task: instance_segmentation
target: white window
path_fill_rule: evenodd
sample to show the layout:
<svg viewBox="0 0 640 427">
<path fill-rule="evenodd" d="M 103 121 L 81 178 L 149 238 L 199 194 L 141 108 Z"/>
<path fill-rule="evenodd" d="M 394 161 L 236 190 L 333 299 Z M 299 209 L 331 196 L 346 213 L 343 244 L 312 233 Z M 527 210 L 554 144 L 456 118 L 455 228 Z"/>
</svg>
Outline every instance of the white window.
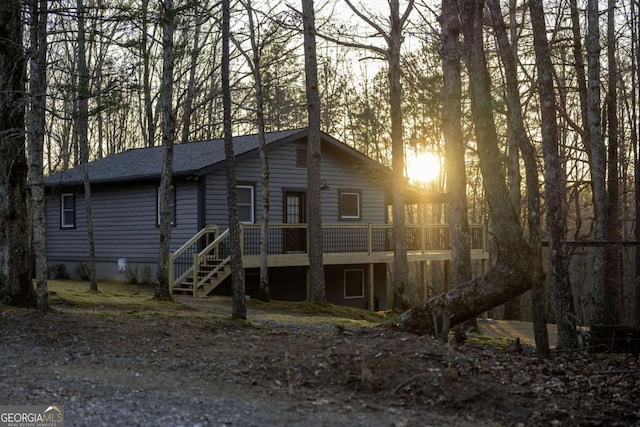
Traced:
<svg viewBox="0 0 640 427">
<path fill-rule="evenodd" d="M 248 224 L 254 223 L 254 187 L 249 185 L 238 185 L 237 188 L 238 216 L 239 223 Z"/>
<path fill-rule="evenodd" d="M 75 228 L 75 195 L 72 193 L 65 193 L 61 195 L 61 220 L 60 224 L 61 228 Z"/>
<path fill-rule="evenodd" d="M 170 189 L 169 200 L 169 205 L 170 225 L 175 227 L 176 223 L 176 198 L 175 191 L 172 185 Z M 161 190 L 158 186 L 157 193 L 157 225 L 160 225 L 160 221 L 161 217 L 160 212 Z"/>
<path fill-rule="evenodd" d="M 361 218 L 360 199 L 360 191 L 344 190 L 339 191 L 339 198 L 340 220 L 356 220 Z"/>
<path fill-rule="evenodd" d="M 364 269 L 344 269 L 344 299 L 360 298 L 364 298 Z"/>
</svg>

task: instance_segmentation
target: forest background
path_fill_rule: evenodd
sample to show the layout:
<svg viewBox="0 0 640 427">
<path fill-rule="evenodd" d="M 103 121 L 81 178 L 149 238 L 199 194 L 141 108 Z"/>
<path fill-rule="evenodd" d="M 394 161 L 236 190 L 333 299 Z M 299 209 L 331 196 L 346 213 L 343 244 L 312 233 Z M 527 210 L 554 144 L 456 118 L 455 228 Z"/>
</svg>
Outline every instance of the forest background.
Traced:
<svg viewBox="0 0 640 427">
<path fill-rule="evenodd" d="M 504 58 L 507 48 L 515 59 L 516 87 L 526 134 L 535 150 L 538 190 L 543 193 L 544 184 L 555 185 L 563 195 L 564 257 L 568 265 L 577 323 L 585 324 L 601 306 L 614 323 L 640 322 L 640 253 L 634 243 L 640 241 L 640 184 L 637 83 L 640 75 L 638 2 L 552 1 L 544 3 L 559 148 L 552 156 L 559 162 L 562 173 L 559 180 L 543 180 L 549 159 L 544 155 L 538 60 L 528 3 L 511 0 L 507 3 L 486 2 L 483 40 L 490 80 L 491 100 L 502 162 L 511 201 L 525 229 L 530 211 L 522 150 L 512 119 L 513 105 L 509 100 L 509 71 Z M 127 149 L 161 144 L 162 15 L 160 6 L 147 0 L 122 2 L 100 1 L 64 1 L 49 2 L 46 24 L 46 119 L 44 123 L 44 173 L 49 174 Z M 387 5 L 383 3 L 329 0 L 316 3 L 322 129 L 385 165 L 391 165 L 392 138 L 384 31 L 390 28 Z M 303 52 L 299 5 L 276 0 L 231 4 L 231 80 L 234 135 L 256 132 L 254 82 L 243 51 L 249 51 L 252 38 L 260 51 L 266 132 L 307 126 Z M 174 26 L 174 113 L 178 143 L 221 137 L 224 133 L 221 79 L 221 10 L 216 2 L 177 2 Z M 444 166 L 442 45 L 440 4 L 422 0 L 399 3 L 412 8 L 403 31 L 401 66 L 404 151 L 408 158 L 431 152 Z M 463 120 L 468 217 L 471 223 L 490 223 L 473 122 Z M 447 222 L 445 208 L 436 205 L 426 208 L 408 207 L 406 221 Z M 462 67 L 462 118 L 472 117 L 468 91 L 470 78 Z M 433 181 L 415 183 L 431 190 L 447 192 L 445 167 Z M 591 283 L 596 270 L 605 274 L 608 293 L 601 296 Z M 530 313 L 515 303 L 506 305 L 506 317 L 527 317 Z M 78 124 L 86 116 L 88 122 L 85 153 Z M 599 268 L 597 252 L 606 251 L 606 267 Z M 550 319 L 554 315 L 553 292 L 547 292 Z M 247 9 L 255 21 L 250 25 Z M 601 205 L 607 214 L 597 213 Z"/>
</svg>

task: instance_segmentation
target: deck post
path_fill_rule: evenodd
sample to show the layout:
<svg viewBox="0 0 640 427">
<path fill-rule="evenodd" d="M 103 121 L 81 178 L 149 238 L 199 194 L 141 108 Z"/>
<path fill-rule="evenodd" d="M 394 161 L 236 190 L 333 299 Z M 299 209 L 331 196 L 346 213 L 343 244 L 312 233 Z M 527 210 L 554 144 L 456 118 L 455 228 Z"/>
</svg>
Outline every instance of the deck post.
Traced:
<svg viewBox="0 0 640 427">
<path fill-rule="evenodd" d="M 429 261 L 420 261 L 420 265 L 421 269 L 420 269 L 422 281 L 423 291 L 423 301 L 427 301 L 429 297 L 428 273 L 428 271 Z"/>
<path fill-rule="evenodd" d="M 372 242 L 372 225 L 370 222 L 368 225 L 368 256 L 371 256 L 372 254 L 373 245 Z"/>
<path fill-rule="evenodd" d="M 450 277 L 451 261 L 449 260 L 445 260 L 444 263 L 444 284 L 445 290 L 444 288 L 445 293 L 449 291 L 451 283 L 450 282 Z"/>
<path fill-rule="evenodd" d="M 371 311 L 375 311 L 374 289 L 374 264 L 370 262 L 369 267 L 368 277 L 369 293 L 369 307 Z"/>
</svg>

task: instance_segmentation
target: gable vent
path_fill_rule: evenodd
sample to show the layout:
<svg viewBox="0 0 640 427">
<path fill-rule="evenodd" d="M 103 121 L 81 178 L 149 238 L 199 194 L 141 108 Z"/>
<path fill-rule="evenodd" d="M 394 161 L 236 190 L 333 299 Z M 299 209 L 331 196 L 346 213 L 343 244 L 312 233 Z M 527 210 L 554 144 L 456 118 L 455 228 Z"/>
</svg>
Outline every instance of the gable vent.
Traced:
<svg viewBox="0 0 640 427">
<path fill-rule="evenodd" d="M 306 149 L 304 148 L 297 148 L 296 151 L 296 166 L 302 168 L 302 167 L 306 168 L 307 166 L 307 156 Z"/>
</svg>

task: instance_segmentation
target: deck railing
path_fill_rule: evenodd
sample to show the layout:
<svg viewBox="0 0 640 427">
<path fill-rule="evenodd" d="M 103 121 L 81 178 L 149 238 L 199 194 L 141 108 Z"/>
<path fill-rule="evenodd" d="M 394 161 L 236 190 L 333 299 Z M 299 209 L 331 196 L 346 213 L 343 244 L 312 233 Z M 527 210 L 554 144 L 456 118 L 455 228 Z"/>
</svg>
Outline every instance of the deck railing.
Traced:
<svg viewBox="0 0 640 427">
<path fill-rule="evenodd" d="M 202 288 L 206 295 L 206 286 L 214 287 L 229 274 L 225 268 L 230 259 L 230 244 L 229 229 L 221 233 L 216 225 L 210 225 L 201 230 L 170 256 L 170 276 L 171 286 L 181 287 L 185 282 L 194 295 Z M 394 252 L 393 225 L 387 224 L 322 224 L 323 252 L 333 256 L 333 263 L 348 259 L 359 259 L 369 263 L 373 257 L 388 263 L 388 256 Z M 308 224 L 270 224 L 268 232 L 268 253 L 279 259 L 279 265 L 302 265 L 302 255 L 308 253 Z M 434 256 L 447 257 L 446 251 L 450 250 L 449 225 L 422 225 L 406 225 L 406 242 L 408 254 L 421 258 Z M 260 224 L 242 224 L 241 228 L 240 241 L 243 257 L 256 258 L 260 253 Z M 471 225 L 471 251 L 486 252 L 486 235 L 484 225 Z"/>
<path fill-rule="evenodd" d="M 343 253 L 371 253 L 390 252 L 394 251 L 393 225 L 387 224 L 323 224 L 323 249 L 324 253 L 338 254 Z M 270 224 L 268 232 L 268 254 L 279 254 L 308 253 L 308 224 Z M 450 249 L 448 225 L 422 225 L 406 225 L 406 235 L 407 251 L 412 252 L 441 251 Z M 242 243 L 243 255 L 260 255 L 260 225 L 244 224 L 242 228 Z M 471 237 L 471 249 L 486 251 L 485 225 L 470 225 Z"/>
</svg>

